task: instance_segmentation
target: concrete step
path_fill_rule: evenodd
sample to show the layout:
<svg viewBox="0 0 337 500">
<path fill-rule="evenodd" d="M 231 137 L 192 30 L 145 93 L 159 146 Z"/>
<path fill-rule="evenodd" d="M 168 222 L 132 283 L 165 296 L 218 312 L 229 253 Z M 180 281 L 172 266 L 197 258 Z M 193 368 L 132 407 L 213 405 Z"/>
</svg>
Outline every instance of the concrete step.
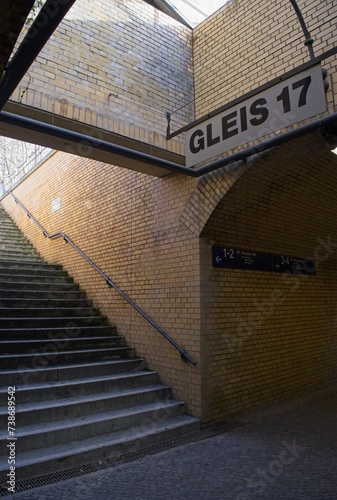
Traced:
<svg viewBox="0 0 337 500">
<path fill-rule="evenodd" d="M 68 380 L 82 379 L 84 372 L 87 377 L 102 377 L 109 375 L 128 373 L 134 373 L 145 369 L 145 364 L 143 359 L 134 357 L 128 358 L 119 358 L 111 360 L 105 360 L 91 361 L 86 363 L 79 361 L 76 363 L 52 366 L 37 365 L 28 367 L 23 365 L 16 369 L 13 365 L 8 369 L 4 369 L 0 370 L 0 386 L 20 386 L 23 384 L 40 384 L 46 382 L 56 382 Z"/>
<path fill-rule="evenodd" d="M 28 478 L 36 477 L 51 471 L 59 471 L 97 461 L 102 461 L 108 458 L 118 457 L 126 453 L 136 452 L 141 448 L 165 441 L 171 440 L 188 433 L 197 431 L 201 425 L 198 419 L 187 415 L 179 415 L 175 417 L 170 417 L 170 407 L 159 403 L 153 410 L 151 416 L 139 424 L 127 429 L 87 438 L 79 441 L 74 441 L 49 447 L 45 447 L 35 450 L 17 453 L 16 467 L 16 480 L 19 481 Z M 7 459 L 0 462 L 0 480 L 7 481 L 8 466 Z"/>
<path fill-rule="evenodd" d="M 58 278 L 69 278 L 66 272 L 52 267 L 50 268 L 46 266 L 36 266 L 35 268 L 32 266 L 18 265 L 12 266 L 8 261 L 5 266 L 0 264 L 0 276 L 25 276 L 34 276 L 43 277 L 43 278 L 47 277 L 51 279 Z"/>
<path fill-rule="evenodd" d="M 0 207 L 0 427 L 3 446 L 0 461 L 0 480 L 7 481 L 8 467 L 8 443 L 17 443 L 16 465 L 16 479 L 19 480 L 115 456 L 199 429 L 199 419 L 187 416 L 184 403 L 172 399 L 171 389 L 159 381 L 157 373 L 146 369 L 144 360 L 135 357 L 134 349 L 125 345 L 125 340 L 98 310 L 60 266 L 47 266 Z M 8 389 L 15 386 L 16 418 L 15 435 L 8 440 Z"/>
<path fill-rule="evenodd" d="M 73 339 L 84 337 L 102 337 L 106 336 L 113 337 L 117 336 L 115 325 L 85 326 L 79 327 L 74 324 L 72 325 L 69 324 L 67 327 L 51 328 L 24 328 L 14 329 L 10 328 L 4 329 L 0 329 L 0 341 L 18 341 L 41 340 L 50 340 L 58 344 L 63 344 L 64 340 Z"/>
<path fill-rule="evenodd" d="M 50 264 L 45 262 L 41 260 L 37 262 L 19 262 L 11 260 L 0 259 L 0 269 L 6 269 L 13 270 L 17 269 L 19 271 L 22 269 L 33 270 L 33 271 L 41 269 L 42 270 L 57 270 L 62 271 L 62 266 L 58 264 Z"/>
<path fill-rule="evenodd" d="M 14 368 L 27 369 L 32 369 L 36 367 L 46 366 L 55 366 L 67 364 L 74 364 L 77 362 L 93 362 L 117 359 L 131 357 L 135 354 L 133 348 L 129 347 L 103 348 L 72 350 L 57 350 L 57 347 L 52 347 L 52 352 L 47 351 L 47 347 L 42 353 L 14 354 L 0 355 L 0 365 L 3 370 L 16 369 Z"/>
<path fill-rule="evenodd" d="M 3 212 L 0 212 L 0 222 L 1 228 L 3 224 L 3 226 L 15 229 L 19 231 L 20 231 L 17 225 L 16 224 L 5 211 L 1 211 Z M 20 233 L 22 234 L 21 231 Z"/>
<path fill-rule="evenodd" d="M 30 252 L 37 253 L 33 246 L 24 238 L 19 236 L 15 236 L 14 233 L 12 238 L 10 238 L 6 235 L 4 235 L 3 228 L 1 228 L 0 235 L 0 251 L 4 250 L 11 249 L 22 252 L 24 253 L 28 251 Z"/>
<path fill-rule="evenodd" d="M 31 298 L 29 293 L 26 298 L 21 298 L 14 297 L 10 298 L 6 297 L 6 294 L 1 295 L 1 289 L 0 291 L 0 309 L 4 310 L 7 309 L 12 309 L 10 310 L 18 309 L 19 310 L 23 308 L 26 310 L 30 309 L 34 310 L 41 308 L 48 309 L 48 315 L 50 309 L 54 309 L 57 308 L 61 309 L 72 308 L 78 310 L 89 307 L 93 309 L 92 301 L 88 300 L 84 298 L 63 298 L 63 294 L 60 294 L 59 298 Z"/>
<path fill-rule="evenodd" d="M 0 259 L 14 262 L 23 263 L 30 263 L 35 262 L 40 263 L 41 261 L 41 257 L 37 254 L 33 255 L 24 255 L 19 253 L 21 252 L 16 252 L 15 251 L 8 253 L 4 252 L 0 252 Z"/>
<path fill-rule="evenodd" d="M 45 318 L 57 318 L 61 317 L 63 318 L 84 317 L 89 318 L 98 316 L 99 312 L 96 308 L 90 307 L 84 307 L 80 306 L 76 307 L 33 307 L 33 305 L 30 307 L 0 307 L 0 318 L 3 320 L 13 318 L 32 318 L 36 319 Z"/>
<path fill-rule="evenodd" d="M 24 239 L 27 241 L 25 237 L 17 226 L 11 221 L 4 218 L 0 217 L 1 235 L 9 233 L 11 234 L 15 234 L 18 238 Z"/>
<path fill-rule="evenodd" d="M 85 298 L 85 292 L 79 290 L 77 285 L 63 287 L 55 287 L 55 289 L 47 289 L 43 286 L 32 289 L 26 284 L 26 288 L 25 288 L 12 285 L 12 289 L 8 287 L 4 288 L 0 286 L 0 298 L 10 299 L 14 300 L 27 299 L 32 298 L 32 300 L 38 300 L 41 296 L 45 299 L 66 300 L 81 299 Z"/>
<path fill-rule="evenodd" d="M 19 231 L 22 236 L 22 234 L 17 225 L 9 218 L 5 216 L 3 216 L 0 212 L 0 223 L 1 227 L 8 228 Z"/>
<path fill-rule="evenodd" d="M 20 273 L 0 273 L 0 283 L 15 283 L 13 282 L 22 283 L 27 283 L 31 284 L 38 283 L 43 283 L 41 284 L 52 282 L 56 284 L 62 284 L 73 283 L 73 279 L 66 274 L 62 275 L 59 273 L 53 276 L 49 275 L 45 275 L 38 273 L 31 273 L 25 274 L 24 272 Z"/>
<path fill-rule="evenodd" d="M 151 385 L 158 383 L 158 377 L 156 372 L 147 370 L 137 370 L 133 372 L 111 373 L 103 375 L 94 375 L 89 377 L 82 373 L 82 376 L 77 378 L 43 382 L 29 383 L 22 385 L 16 385 L 16 400 L 19 405 L 18 412 L 20 412 L 22 404 L 39 402 L 43 404 L 48 401 L 53 401 L 57 406 L 57 400 L 69 398 L 69 402 L 74 398 L 115 391 L 126 389 L 130 390 L 145 386 L 146 384 Z M 7 393 L 8 387 L 2 385 L 0 392 L 3 401 Z M 2 406 L 4 412 L 6 407 Z"/>
<path fill-rule="evenodd" d="M 5 238 L 7 239 L 2 239 L 0 236 L 0 255 L 4 253 L 9 253 L 13 252 L 25 254 L 31 254 L 38 255 L 37 251 L 30 245 L 27 241 L 16 238 L 11 239 Z"/>
<path fill-rule="evenodd" d="M 14 238 L 13 240 L 9 240 L 5 243 L 0 244 L 0 255 L 2 255 L 8 253 L 8 254 L 15 253 L 15 254 L 24 256 L 27 255 L 32 255 L 37 256 L 38 254 L 34 248 L 29 244 L 21 241 L 16 241 Z"/>
<path fill-rule="evenodd" d="M 50 447 L 70 442 L 82 440 L 109 433 L 129 429 L 142 422 L 152 418 L 154 412 L 160 413 L 164 407 L 171 417 L 180 416 L 186 412 L 185 405 L 178 401 L 172 400 L 168 400 L 134 406 L 106 412 L 98 412 L 88 415 L 83 415 L 69 419 L 60 419 L 56 421 L 43 422 L 43 427 L 40 422 L 24 427 L 18 426 L 15 434 L 18 440 L 20 448 L 20 453 L 32 450 L 46 447 Z M 8 436 L 8 432 L 2 432 L 0 435 L 4 441 Z"/>
<path fill-rule="evenodd" d="M 46 422 L 50 422 L 58 420 L 73 419 L 80 417 L 89 416 L 96 413 L 109 412 L 116 410 L 167 399 L 171 398 L 171 392 L 169 387 L 159 383 L 155 383 L 151 385 L 147 383 L 149 385 L 121 389 L 117 389 L 112 392 L 97 392 L 90 394 L 81 394 L 76 396 L 72 395 L 67 397 L 37 402 L 20 403 L 15 421 L 17 427 L 22 429 L 27 426 L 36 424 L 37 421 L 42 425 Z M 8 408 L 0 408 L 0 427 L 6 430 L 8 422 Z"/>
<path fill-rule="evenodd" d="M 124 347 L 124 336 L 105 336 L 85 337 L 82 335 L 76 338 L 71 338 L 67 337 L 55 339 L 48 339 L 12 340 L 0 340 L 0 349 L 2 354 L 16 354 L 18 355 L 32 353 L 50 352 L 54 350 L 61 350 L 65 349 L 69 350 L 94 349 L 99 345 L 100 348 L 104 347 L 108 348 L 115 347 Z"/>
<path fill-rule="evenodd" d="M 79 290 L 79 288 L 76 284 L 72 283 L 56 283 L 52 281 L 37 282 L 21 281 L 8 281 L 2 280 L 0 283 L 0 289 L 15 290 L 26 290 L 39 291 L 44 297 L 44 293 L 48 291 L 63 291 L 67 292 L 68 291 Z"/>
<path fill-rule="evenodd" d="M 17 329 L 28 328 L 52 328 L 65 326 L 66 327 L 76 326 L 79 328 L 83 326 L 94 326 L 107 325 L 107 317 L 99 315 L 94 316 L 90 315 L 86 316 L 66 316 L 54 317 L 45 315 L 45 317 L 28 317 L 27 315 L 24 317 L 10 317 L 8 318 L 0 317 L 0 330 L 11 328 Z"/>
<path fill-rule="evenodd" d="M 19 231 L 20 232 L 20 231 L 17 225 L 9 218 L 3 217 L 0 213 L 0 222 L 1 228 L 7 229 L 7 228 Z M 23 235 L 22 234 L 22 233 L 19 234 Z"/>
</svg>

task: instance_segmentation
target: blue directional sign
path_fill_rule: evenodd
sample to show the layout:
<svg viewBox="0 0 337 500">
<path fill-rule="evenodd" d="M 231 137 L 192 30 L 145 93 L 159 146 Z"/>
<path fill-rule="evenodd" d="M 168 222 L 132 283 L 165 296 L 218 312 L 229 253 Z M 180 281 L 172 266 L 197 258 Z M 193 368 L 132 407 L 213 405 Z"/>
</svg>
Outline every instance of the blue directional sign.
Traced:
<svg viewBox="0 0 337 500">
<path fill-rule="evenodd" d="M 213 267 L 219 267 L 256 270 L 273 271 L 273 266 L 272 255 L 267 253 L 259 252 L 249 251 L 227 247 L 213 246 Z"/>
<path fill-rule="evenodd" d="M 295 274 L 316 275 L 316 264 L 315 260 L 311 259 L 294 258 L 294 257 L 279 255 L 273 255 L 274 272 L 284 273 L 286 272 Z"/>
<path fill-rule="evenodd" d="M 316 274 L 316 262 L 312 259 L 297 258 L 283 255 L 278 255 L 262 252 L 238 249 L 214 245 L 212 248 L 212 267 L 221 268 L 241 269 L 283 273 L 299 274 L 312 276 Z"/>
</svg>

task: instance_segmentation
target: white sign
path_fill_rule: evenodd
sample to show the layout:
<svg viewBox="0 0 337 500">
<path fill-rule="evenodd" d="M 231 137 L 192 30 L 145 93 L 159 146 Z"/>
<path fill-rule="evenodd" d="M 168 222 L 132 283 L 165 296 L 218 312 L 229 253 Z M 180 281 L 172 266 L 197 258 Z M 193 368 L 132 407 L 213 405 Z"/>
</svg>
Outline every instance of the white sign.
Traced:
<svg viewBox="0 0 337 500">
<path fill-rule="evenodd" d="M 326 111 L 327 107 L 322 72 L 320 65 L 316 65 L 274 85 L 259 93 L 222 112 L 190 129 L 186 133 L 186 143 L 185 147 L 186 165 L 190 167 L 242 145 L 272 133 L 278 130 Z"/>
<path fill-rule="evenodd" d="M 52 213 L 56 212 L 57 211 L 61 208 L 61 197 L 59 197 L 57 198 L 52 201 Z"/>
</svg>

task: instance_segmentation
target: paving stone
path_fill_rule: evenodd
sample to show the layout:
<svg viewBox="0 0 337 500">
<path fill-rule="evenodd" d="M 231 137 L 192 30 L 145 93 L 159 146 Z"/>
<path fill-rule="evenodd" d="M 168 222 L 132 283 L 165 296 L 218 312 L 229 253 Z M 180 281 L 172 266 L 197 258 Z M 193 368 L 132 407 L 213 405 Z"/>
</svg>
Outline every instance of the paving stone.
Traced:
<svg viewBox="0 0 337 500">
<path fill-rule="evenodd" d="M 209 500 L 337 500 L 337 385 L 292 400 L 241 416 L 237 422 L 245 425 L 214 437 L 174 448 L 105 470 L 6 497 L 15 499 L 36 500 L 82 500 L 98 498 L 104 500 L 174 500 L 178 499 Z"/>
</svg>

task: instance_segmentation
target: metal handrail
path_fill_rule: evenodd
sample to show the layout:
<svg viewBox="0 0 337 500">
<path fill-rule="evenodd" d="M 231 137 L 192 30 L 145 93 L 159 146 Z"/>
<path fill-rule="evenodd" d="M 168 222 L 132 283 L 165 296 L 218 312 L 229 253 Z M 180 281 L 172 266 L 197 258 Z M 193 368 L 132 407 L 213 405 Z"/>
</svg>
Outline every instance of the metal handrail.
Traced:
<svg viewBox="0 0 337 500">
<path fill-rule="evenodd" d="M 41 231 L 46 238 L 53 240 L 60 238 L 63 238 L 65 242 L 70 244 L 104 279 L 109 287 L 114 289 L 152 326 L 172 345 L 179 351 L 182 361 L 189 362 L 195 366 L 197 363 L 191 355 L 190 355 L 176 342 L 152 319 L 129 297 L 126 293 L 122 291 L 112 279 L 103 272 L 101 268 L 92 261 L 64 232 L 57 232 L 53 234 L 49 234 L 47 230 L 43 227 L 31 213 L 12 192 L 7 190 L 1 181 L 0 182 L 3 186 L 6 193 L 12 197 L 19 206 L 23 209 L 26 214 L 35 224 Z"/>
</svg>

